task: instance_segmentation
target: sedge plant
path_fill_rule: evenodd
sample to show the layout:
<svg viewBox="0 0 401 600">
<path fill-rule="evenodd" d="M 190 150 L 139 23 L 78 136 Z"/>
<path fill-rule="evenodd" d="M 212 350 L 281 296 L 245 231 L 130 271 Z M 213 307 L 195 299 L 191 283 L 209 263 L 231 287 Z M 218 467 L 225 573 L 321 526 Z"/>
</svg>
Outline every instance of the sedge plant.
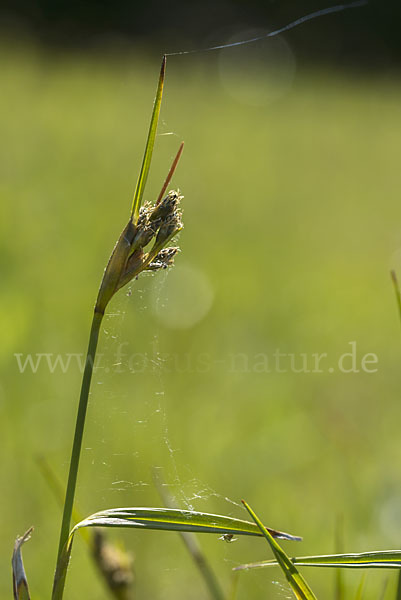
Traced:
<svg viewBox="0 0 401 600">
<path fill-rule="evenodd" d="M 179 248 L 168 244 L 183 227 L 180 207 L 181 195 L 176 191 L 166 192 L 183 150 L 183 143 L 179 148 L 156 202 L 143 204 L 143 197 L 152 157 L 161 105 L 166 67 L 166 57 L 162 63 L 142 165 L 136 186 L 129 220 L 119 237 L 104 272 L 94 309 L 79 401 L 61 524 L 60 534 L 51 600 L 63 600 L 66 577 L 75 533 L 85 527 L 138 528 L 143 530 L 175 531 L 181 533 L 210 533 L 228 539 L 235 535 L 265 537 L 273 553 L 274 559 L 237 566 L 236 571 L 279 566 L 285 575 L 295 597 L 299 600 L 317 600 L 311 588 L 299 571 L 297 567 L 372 568 L 401 569 L 401 550 L 345 554 L 305 556 L 289 558 L 278 543 L 277 538 L 298 542 L 301 538 L 274 529 L 266 528 L 245 501 L 245 507 L 253 521 L 248 521 L 231 517 L 169 507 L 157 508 L 134 507 L 108 509 L 95 513 L 72 526 L 76 486 L 91 382 L 102 321 L 109 302 L 118 291 L 146 270 L 156 271 L 171 266 Z M 31 600 L 22 558 L 21 547 L 31 536 L 32 528 L 16 540 L 12 559 L 14 600 Z M 393 275 L 399 309 L 401 315 L 401 298 L 395 276 Z M 223 594 L 214 583 L 214 599 L 221 599 Z M 362 584 L 357 593 L 357 598 L 362 598 L 363 590 Z M 213 588 L 210 584 L 211 572 L 208 568 L 209 589 Z M 399 585 L 396 598 L 401 597 Z"/>
<path fill-rule="evenodd" d="M 135 508 L 109 509 L 90 516 L 71 527 L 74 508 L 76 487 L 91 383 L 101 325 L 109 302 L 118 291 L 145 271 L 155 271 L 170 267 L 179 248 L 169 245 L 170 241 L 182 230 L 181 195 L 176 191 L 166 192 L 183 150 L 182 142 L 168 173 L 156 202 L 143 204 L 144 191 L 148 176 L 154 147 L 165 79 L 166 57 L 163 57 L 143 160 L 135 190 L 129 219 L 118 239 L 105 269 L 95 304 L 79 400 L 66 489 L 52 592 L 52 600 L 63 599 L 66 578 L 75 532 L 86 527 L 125 527 L 195 533 L 202 532 L 217 534 L 221 536 L 236 535 L 261 536 L 261 532 L 255 523 L 225 516 L 171 508 Z M 32 528 L 15 542 L 12 562 L 14 600 L 30 600 L 30 595 L 22 558 L 21 546 L 31 537 Z M 289 540 L 300 540 L 300 538 L 274 529 L 269 529 L 272 536 Z"/>
<path fill-rule="evenodd" d="M 69 537 L 81 452 L 89 394 L 100 329 L 107 305 L 116 292 L 145 270 L 155 270 L 169 267 L 177 251 L 176 247 L 166 247 L 172 238 L 182 229 L 181 214 L 179 203 L 181 198 L 177 192 L 172 191 L 164 199 L 160 198 L 154 205 L 146 204 L 141 208 L 144 191 L 150 167 L 161 105 L 165 74 L 166 58 L 163 59 L 145 152 L 134 195 L 131 212 L 128 222 L 121 233 L 108 262 L 102 280 L 95 305 L 80 395 L 64 505 L 58 550 L 55 583 L 55 590 L 61 588 L 55 597 L 62 593 L 65 576 L 65 568 L 61 569 L 63 553 Z M 182 150 L 181 146 L 174 164 L 177 163 Z"/>
</svg>

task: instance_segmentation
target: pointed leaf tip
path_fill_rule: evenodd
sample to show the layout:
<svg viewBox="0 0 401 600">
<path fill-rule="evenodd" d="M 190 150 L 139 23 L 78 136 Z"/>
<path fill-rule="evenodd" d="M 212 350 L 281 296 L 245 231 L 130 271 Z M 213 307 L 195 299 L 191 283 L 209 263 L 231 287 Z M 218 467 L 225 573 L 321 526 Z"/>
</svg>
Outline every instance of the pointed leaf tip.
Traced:
<svg viewBox="0 0 401 600">
<path fill-rule="evenodd" d="M 156 202 L 156 205 L 160 204 L 176 169 L 177 166 L 184 148 L 184 142 L 182 141 L 168 173 L 163 185 Z"/>
<path fill-rule="evenodd" d="M 71 551 L 73 538 L 77 530 L 84 527 L 115 527 L 138 528 L 144 530 L 158 530 L 216 534 L 220 536 L 227 534 L 263 537 L 263 534 L 255 523 L 238 519 L 228 516 L 205 513 L 183 509 L 136 507 L 127 508 L 120 508 L 110 509 L 91 515 L 76 525 L 71 532 L 68 542 L 63 551 L 58 564 L 54 583 L 52 600 L 61 600 L 67 569 Z M 298 539 L 288 534 L 271 529 L 267 529 L 272 536 L 288 539 Z"/>
<path fill-rule="evenodd" d="M 263 524 L 248 504 L 244 500 L 243 502 L 244 506 L 266 539 L 269 544 L 278 564 L 281 568 L 290 586 L 293 593 L 297 600 L 316 600 L 316 598 L 306 581 L 296 568 L 291 560 L 273 537 L 267 528 Z"/>
<path fill-rule="evenodd" d="M 140 207 L 142 203 L 144 191 L 146 184 L 152 158 L 156 135 L 162 99 L 165 76 L 166 62 L 166 56 L 163 56 L 156 95 L 155 97 L 148 135 L 142 164 L 139 176 L 137 182 L 134 194 L 131 212 L 131 219 L 137 219 Z"/>
<path fill-rule="evenodd" d="M 303 567 L 333 568 L 340 569 L 398 569 L 401 571 L 401 550 L 384 550 L 382 551 L 373 551 L 361 553 L 349 553 L 343 554 L 321 555 L 303 556 L 291 558 L 291 562 L 295 565 Z M 237 566 L 234 570 L 248 570 L 275 566 L 278 564 L 276 560 L 266 560 Z"/>
<path fill-rule="evenodd" d="M 401 318 L 401 292 L 400 287 L 398 281 L 397 275 L 395 271 L 396 270 L 391 270 L 390 273 L 395 292 L 396 300 L 399 312 L 400 320 Z"/>
<path fill-rule="evenodd" d="M 27 580 L 23 563 L 21 548 L 24 543 L 30 539 L 33 528 L 32 526 L 23 536 L 16 538 L 12 559 L 13 583 L 14 600 L 30 600 L 30 597 Z"/>
<path fill-rule="evenodd" d="M 153 508 L 130 508 L 123 508 L 111 509 L 94 514 L 75 526 L 75 530 L 81 527 L 93 526 L 128 527 L 163 530 L 214 533 L 221 535 L 223 533 L 231 533 L 238 535 L 262 536 L 258 526 L 251 522 L 238 519 L 231 517 L 181 509 Z M 280 538 L 297 540 L 294 536 L 272 529 L 268 529 L 272 536 Z"/>
</svg>

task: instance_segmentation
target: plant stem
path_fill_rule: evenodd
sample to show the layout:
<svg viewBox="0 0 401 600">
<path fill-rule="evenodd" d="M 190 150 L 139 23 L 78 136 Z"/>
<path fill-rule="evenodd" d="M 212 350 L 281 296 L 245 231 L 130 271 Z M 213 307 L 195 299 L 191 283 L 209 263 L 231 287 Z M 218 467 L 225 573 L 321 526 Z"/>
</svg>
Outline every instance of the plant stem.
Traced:
<svg viewBox="0 0 401 600">
<path fill-rule="evenodd" d="M 391 276 L 393 283 L 396 296 L 397 305 L 399 310 L 400 320 L 401 318 L 401 293 L 396 273 L 393 269 L 391 272 Z"/>
<path fill-rule="evenodd" d="M 212 568 L 203 552 L 195 534 L 193 533 L 181 531 L 179 534 L 185 546 L 202 576 L 209 591 L 212 600 L 224 600 L 224 596 L 219 583 Z M 165 485 L 163 478 L 159 470 L 153 469 L 153 477 L 156 488 L 164 504 L 168 508 L 178 508 Z"/>
<path fill-rule="evenodd" d="M 95 309 L 92 322 L 87 353 L 84 372 L 82 382 L 73 444 L 70 462 L 69 473 L 64 505 L 57 560 L 58 563 L 69 536 L 76 486 L 84 429 L 90 388 L 94 364 L 100 329 L 104 313 L 100 312 Z"/>
</svg>

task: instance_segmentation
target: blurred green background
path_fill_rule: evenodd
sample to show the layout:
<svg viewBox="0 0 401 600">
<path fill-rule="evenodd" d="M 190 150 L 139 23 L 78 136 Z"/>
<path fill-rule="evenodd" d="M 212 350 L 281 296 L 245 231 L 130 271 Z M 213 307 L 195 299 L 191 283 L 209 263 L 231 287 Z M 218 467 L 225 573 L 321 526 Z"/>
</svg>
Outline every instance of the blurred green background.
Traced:
<svg viewBox="0 0 401 600">
<path fill-rule="evenodd" d="M 217 53 L 170 58 L 157 145 L 146 196 L 155 199 L 180 141 L 185 140 L 185 152 L 172 184 L 182 190 L 185 228 L 179 240 L 181 251 L 171 272 L 144 276 L 113 300 L 104 324 L 99 351 L 102 356 L 93 381 L 77 500 L 83 514 L 118 506 L 160 506 L 160 500 L 152 482 L 152 468 L 159 467 L 179 506 L 246 518 L 238 503 L 244 497 L 268 525 L 304 536 L 304 543 L 284 545 L 290 554 L 332 553 L 336 518 L 344 518 L 345 551 L 399 548 L 401 542 L 400 325 L 388 270 L 401 268 L 400 140 L 401 84 L 396 74 L 341 72 L 326 68 L 299 68 L 290 46 L 282 40 Z M 1 597 L 11 597 L 10 557 L 15 536 L 34 524 L 34 536 L 23 550 L 33 598 L 49 597 L 61 511 L 36 466 L 37 456 L 44 456 L 60 476 L 66 477 L 81 375 L 74 357 L 64 374 L 59 366 L 51 372 L 43 358 L 35 374 L 28 366 L 22 373 L 15 355 L 62 355 L 84 353 L 98 283 L 115 240 L 125 224 L 142 155 L 159 68 L 159 56 L 132 47 L 84 53 L 43 50 L 33 44 L 9 44 L 1 47 L 0 305 L 1 549 Z M 122 532 L 115 534 L 135 554 L 136 598 L 207 598 L 207 591 L 176 533 Z M 229 544 L 205 535 L 200 539 L 226 590 L 230 588 L 232 566 L 270 556 L 264 540 L 245 539 Z M 76 539 L 65 598 L 106 599 L 80 539 Z M 241 574 L 237 598 L 281 597 L 290 595 L 278 570 Z M 327 353 L 320 372 L 293 372 L 287 358 L 275 369 L 274 352 L 296 355 L 296 369 L 301 369 L 301 354 Z M 333 595 L 333 572 L 309 570 L 305 571 L 318 598 Z M 354 341 L 359 372 L 340 372 L 337 360 L 350 350 Z M 379 571 L 369 573 L 367 597 L 377 598 L 386 576 Z M 374 353 L 379 361 L 371 374 L 360 368 L 365 354 Z M 361 575 L 350 572 L 345 580 L 354 589 Z M 389 578 L 388 597 L 394 597 L 395 576 Z"/>
</svg>

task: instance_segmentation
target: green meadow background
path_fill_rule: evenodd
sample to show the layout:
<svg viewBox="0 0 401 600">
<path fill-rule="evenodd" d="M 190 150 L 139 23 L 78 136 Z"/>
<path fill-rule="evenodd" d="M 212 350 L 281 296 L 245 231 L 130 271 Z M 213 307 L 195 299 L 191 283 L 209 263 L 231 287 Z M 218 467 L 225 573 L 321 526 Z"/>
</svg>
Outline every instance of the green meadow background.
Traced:
<svg viewBox="0 0 401 600">
<path fill-rule="evenodd" d="M 187 146 L 172 185 L 182 190 L 185 227 L 179 241 L 181 252 L 172 271 L 143 276 L 112 300 L 98 349 L 102 356 L 94 377 L 76 502 L 84 516 L 106 507 L 162 505 L 152 481 L 152 468 L 158 468 L 180 507 L 247 517 L 238 504 L 244 497 L 267 525 L 304 536 L 303 544 L 283 543 L 291 555 L 333 552 L 336 519 L 343 522 L 345 552 L 400 548 L 401 540 L 401 414 L 400 391 L 401 331 L 389 271 L 393 267 L 401 274 L 401 178 L 400 161 L 401 87 L 399 76 L 298 67 L 287 55 L 284 78 L 245 57 L 213 54 L 170 57 L 157 144 L 146 197 L 154 201 L 181 139 Z M 102 270 L 127 217 L 143 151 L 159 69 L 159 58 L 140 49 L 65 54 L 9 44 L 1 47 L 0 159 L 0 416 L 1 464 L 0 597 L 11 598 L 11 556 L 14 538 L 34 524 L 33 538 L 23 549 L 33 599 L 49 597 L 62 509 L 37 468 L 38 457 L 43 457 L 65 481 L 81 377 L 75 357 L 64 374 L 59 365 L 52 373 L 43 360 L 34 374 L 29 367 L 20 373 L 15 355 L 84 353 L 92 310 Z M 136 598 L 207 598 L 204 584 L 176 534 L 120 530 L 109 537 L 121 540 L 135 556 Z M 233 565 L 271 557 L 265 540 L 241 539 L 230 545 L 212 536 L 199 538 L 227 593 L 231 587 Z M 83 540 L 76 538 L 65 598 L 103 599 L 107 597 L 89 561 Z M 290 594 L 279 570 L 241 573 L 237 599 L 282 598 Z M 328 353 L 318 374 L 275 368 L 274 352 L 296 355 L 296 369 L 302 368 L 300 354 Z M 377 598 L 388 578 L 387 598 L 394 597 L 396 573 L 369 572 L 365 598 Z M 303 569 L 319 598 L 333 597 L 333 571 Z M 354 341 L 359 372 L 341 373 L 336 362 L 350 348 Z M 376 354 L 375 373 L 361 370 L 362 356 Z M 357 587 L 360 573 L 346 572 L 347 592 Z"/>
</svg>

